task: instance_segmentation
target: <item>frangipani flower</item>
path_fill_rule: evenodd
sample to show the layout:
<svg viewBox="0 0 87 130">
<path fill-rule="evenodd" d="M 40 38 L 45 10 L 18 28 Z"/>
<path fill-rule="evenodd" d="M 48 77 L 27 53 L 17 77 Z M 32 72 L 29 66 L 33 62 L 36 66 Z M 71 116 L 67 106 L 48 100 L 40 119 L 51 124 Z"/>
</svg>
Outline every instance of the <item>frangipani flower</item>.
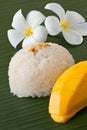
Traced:
<svg viewBox="0 0 87 130">
<path fill-rule="evenodd" d="M 63 8 L 61 7 L 62 6 L 56 3 L 50 3 L 46 5 L 45 8 L 46 9 L 50 10 L 57 14 L 59 18 L 59 19 L 55 16 L 48 16 L 45 21 L 45 25 L 47 29 L 49 34 L 52 35 L 56 35 L 60 33 L 61 32 L 62 32 L 64 37 L 67 42 L 73 45 L 77 45 L 81 44 L 83 40 L 83 36 L 87 36 L 87 22 L 85 22 L 85 20 L 79 13 L 72 11 L 66 11 L 66 14 Z"/>
<path fill-rule="evenodd" d="M 23 46 L 23 48 L 27 47 L 31 44 L 34 44 L 38 42 L 42 42 L 46 41 L 47 37 L 47 31 L 45 27 L 41 25 L 40 25 L 45 19 L 45 17 L 41 12 L 37 11 L 34 10 L 28 13 L 26 20 L 25 19 L 23 15 L 22 14 L 21 8 L 14 16 L 13 18 L 12 27 L 15 29 L 12 29 L 8 30 L 8 38 L 13 47 L 17 48 L 15 47 L 23 40 L 22 48 Z"/>
</svg>

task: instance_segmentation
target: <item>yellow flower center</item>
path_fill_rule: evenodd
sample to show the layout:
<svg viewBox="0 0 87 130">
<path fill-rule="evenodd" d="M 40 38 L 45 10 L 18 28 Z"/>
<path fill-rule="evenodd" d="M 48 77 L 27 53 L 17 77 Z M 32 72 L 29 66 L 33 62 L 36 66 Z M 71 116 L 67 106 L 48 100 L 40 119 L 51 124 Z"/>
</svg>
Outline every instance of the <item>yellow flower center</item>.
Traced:
<svg viewBox="0 0 87 130">
<path fill-rule="evenodd" d="M 33 33 L 32 28 L 27 28 L 24 33 L 25 36 L 27 37 L 32 35 Z"/>
<path fill-rule="evenodd" d="M 68 27 L 68 23 L 66 22 L 61 22 L 60 25 L 63 29 L 63 31 L 67 31 Z"/>
</svg>

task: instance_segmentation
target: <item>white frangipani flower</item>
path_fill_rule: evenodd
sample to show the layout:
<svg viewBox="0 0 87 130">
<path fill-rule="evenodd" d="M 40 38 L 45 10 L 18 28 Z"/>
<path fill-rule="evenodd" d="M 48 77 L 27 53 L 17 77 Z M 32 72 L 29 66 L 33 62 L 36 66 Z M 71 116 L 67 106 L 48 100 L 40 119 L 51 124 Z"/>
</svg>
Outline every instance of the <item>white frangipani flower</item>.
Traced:
<svg viewBox="0 0 87 130">
<path fill-rule="evenodd" d="M 7 35 L 8 33 L 8 38 L 13 47 L 17 48 L 16 47 L 23 39 L 23 42 L 22 47 L 25 48 L 29 46 L 30 44 L 34 44 L 38 42 L 45 42 L 47 38 L 47 31 L 45 27 L 39 24 L 43 23 L 43 22 L 45 19 L 45 17 L 41 12 L 37 11 L 34 10 L 28 13 L 26 20 L 25 19 L 23 15 L 22 14 L 21 8 L 18 12 L 17 11 L 13 18 L 12 27 L 15 29 L 12 29 L 8 30 Z"/>
<path fill-rule="evenodd" d="M 83 36 L 87 36 L 87 22 L 85 22 L 85 20 L 79 13 L 72 11 L 66 11 L 66 14 L 65 12 L 63 8 L 62 8 L 60 4 L 54 3 L 50 3 L 46 5 L 45 8 L 46 9 L 50 10 L 57 14 L 59 18 L 58 18 L 55 16 L 48 16 L 45 21 L 45 25 L 47 29 L 49 34 L 52 35 L 56 35 L 60 33 L 61 32 L 62 32 L 65 39 L 68 43 L 73 45 L 77 45 L 81 44 L 83 40 Z"/>
</svg>

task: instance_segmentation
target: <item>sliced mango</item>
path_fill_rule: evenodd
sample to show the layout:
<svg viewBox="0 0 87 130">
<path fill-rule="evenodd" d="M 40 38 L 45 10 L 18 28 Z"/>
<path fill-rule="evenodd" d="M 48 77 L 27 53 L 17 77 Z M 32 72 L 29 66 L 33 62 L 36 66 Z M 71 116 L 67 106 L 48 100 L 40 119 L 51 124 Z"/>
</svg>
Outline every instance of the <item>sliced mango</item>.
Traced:
<svg viewBox="0 0 87 130">
<path fill-rule="evenodd" d="M 54 85 L 51 95 L 49 105 L 49 113 L 50 113 L 53 120 L 57 122 L 64 123 L 70 119 L 79 111 L 83 108 L 87 106 L 87 61 L 82 61 L 66 70 L 63 74 L 59 77 Z"/>
</svg>

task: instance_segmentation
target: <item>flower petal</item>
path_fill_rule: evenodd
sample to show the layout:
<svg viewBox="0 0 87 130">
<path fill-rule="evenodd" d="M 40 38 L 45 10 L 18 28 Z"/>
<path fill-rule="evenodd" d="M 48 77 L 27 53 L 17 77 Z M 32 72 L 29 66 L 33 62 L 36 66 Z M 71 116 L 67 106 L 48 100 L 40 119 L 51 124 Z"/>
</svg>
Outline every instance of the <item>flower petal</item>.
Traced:
<svg viewBox="0 0 87 130">
<path fill-rule="evenodd" d="M 69 32 L 63 32 L 63 35 L 65 39 L 69 44 L 74 45 L 78 45 L 82 43 L 83 41 L 83 37 L 80 35 L 72 31 L 67 31 Z"/>
<path fill-rule="evenodd" d="M 80 24 L 74 24 L 72 25 L 72 29 L 79 33 L 79 34 L 83 36 L 87 36 L 87 22 Z"/>
<path fill-rule="evenodd" d="M 8 38 L 13 47 L 14 47 L 15 49 L 18 44 L 19 43 L 24 39 L 24 36 L 20 33 L 13 29 L 9 29 L 11 30 L 8 30 L 7 34 L 8 36 Z"/>
<path fill-rule="evenodd" d="M 45 25 L 47 29 L 49 34 L 52 35 L 57 35 L 61 30 L 60 26 L 59 25 L 59 21 L 57 17 L 53 16 L 48 16 L 45 21 Z"/>
<path fill-rule="evenodd" d="M 31 27 L 35 27 L 39 25 L 45 20 L 45 16 L 39 11 L 36 11 L 34 10 L 30 12 L 29 13 L 27 16 L 27 21 Z"/>
<path fill-rule="evenodd" d="M 45 9 L 47 9 L 52 11 L 58 15 L 60 19 L 60 20 L 64 19 L 65 15 L 65 12 L 61 5 L 57 3 L 48 3 L 45 7 Z"/>
<path fill-rule="evenodd" d="M 74 23 L 81 23 L 85 22 L 84 16 L 83 18 L 79 13 L 72 11 L 67 11 L 66 14 L 65 18 L 66 20 L 67 21 L 71 23 L 71 24 Z"/>
<path fill-rule="evenodd" d="M 45 42 L 47 38 L 47 31 L 45 27 L 43 26 L 40 26 L 36 27 L 33 31 L 33 36 L 36 41 L 41 42 Z"/>
<path fill-rule="evenodd" d="M 19 31 L 22 31 L 28 26 L 23 15 L 22 14 L 21 8 L 19 11 L 17 11 L 13 18 L 12 25 L 13 28 Z"/>
<path fill-rule="evenodd" d="M 23 48 L 28 48 L 30 45 L 35 44 L 38 42 L 31 36 L 26 38 L 25 38 L 22 45 Z"/>
</svg>

